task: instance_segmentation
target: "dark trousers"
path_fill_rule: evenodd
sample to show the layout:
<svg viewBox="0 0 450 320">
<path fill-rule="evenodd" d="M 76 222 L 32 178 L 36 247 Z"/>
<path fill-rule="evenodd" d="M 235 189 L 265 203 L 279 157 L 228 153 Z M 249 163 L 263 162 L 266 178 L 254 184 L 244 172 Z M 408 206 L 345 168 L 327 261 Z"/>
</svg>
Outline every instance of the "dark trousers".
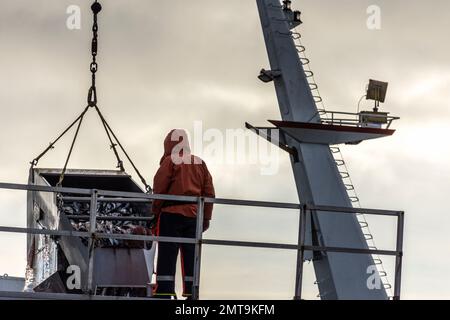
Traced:
<svg viewBox="0 0 450 320">
<path fill-rule="evenodd" d="M 157 284 L 156 286 L 155 297 L 168 298 L 175 295 L 175 282 L 176 264 L 178 253 L 180 250 L 183 281 L 183 296 L 189 297 L 192 295 L 193 275 L 194 268 L 195 244 L 158 242 L 158 255 L 156 272 L 157 274 L 156 278 Z M 158 224 L 158 236 L 190 238 L 195 238 L 196 228 L 196 219 L 187 217 L 180 214 L 168 213 L 160 213 Z"/>
</svg>

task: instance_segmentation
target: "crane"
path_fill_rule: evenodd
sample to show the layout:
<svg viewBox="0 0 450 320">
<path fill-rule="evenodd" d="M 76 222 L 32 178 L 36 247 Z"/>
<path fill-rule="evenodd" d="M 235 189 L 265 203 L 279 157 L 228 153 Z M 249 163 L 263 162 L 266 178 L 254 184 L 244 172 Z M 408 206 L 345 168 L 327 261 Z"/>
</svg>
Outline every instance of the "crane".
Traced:
<svg viewBox="0 0 450 320">
<path fill-rule="evenodd" d="M 395 130 L 390 129 L 391 121 L 399 119 L 378 111 L 379 101 L 384 102 L 387 83 L 372 81 L 366 98 L 376 100 L 375 110 L 352 113 L 327 112 L 316 105 L 323 99 L 312 92 L 318 87 L 311 80 L 313 73 L 303 67 L 308 61 L 300 57 L 299 52 L 304 52 L 304 47 L 295 41 L 301 34 L 291 31 L 302 23 L 299 11 L 292 11 L 290 0 L 256 0 L 270 64 L 271 70 L 262 69 L 258 78 L 264 82 L 274 82 L 282 121 L 270 120 L 275 127 L 271 128 L 255 127 L 246 123 L 248 128 L 289 152 L 294 176 L 300 202 L 305 204 L 346 207 L 352 207 L 352 200 L 348 194 L 348 187 L 344 182 L 331 148 L 339 144 L 357 144 L 365 140 L 390 136 Z M 367 285 L 368 272 L 376 264 L 371 254 L 354 254 L 316 251 L 305 254 L 305 260 L 312 260 L 321 299 L 362 299 L 385 300 L 389 298 L 384 286 L 374 288 Z M 369 248 L 356 214 L 337 215 L 331 212 L 324 211 L 314 215 L 307 215 L 307 232 L 305 241 L 311 245 L 326 247 Z M 279 139 L 274 142 L 275 131 Z"/>
</svg>

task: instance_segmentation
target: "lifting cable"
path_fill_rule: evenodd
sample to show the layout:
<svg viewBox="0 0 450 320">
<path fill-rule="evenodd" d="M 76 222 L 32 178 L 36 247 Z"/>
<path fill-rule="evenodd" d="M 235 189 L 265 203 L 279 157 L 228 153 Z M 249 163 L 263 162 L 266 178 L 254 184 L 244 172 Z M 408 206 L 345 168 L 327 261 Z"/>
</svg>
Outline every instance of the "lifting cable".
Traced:
<svg viewBox="0 0 450 320">
<path fill-rule="evenodd" d="M 86 108 L 78 122 L 78 125 L 73 139 L 70 147 L 69 152 L 64 165 L 62 172 L 61 172 L 59 180 L 56 186 L 59 187 L 61 187 L 67 167 L 68 163 L 72 153 L 76 140 L 78 136 L 81 125 L 84 118 L 85 113 L 88 109 Z"/>
<path fill-rule="evenodd" d="M 106 121 L 102 115 L 101 115 L 100 111 L 96 105 L 95 108 L 102 121 L 102 123 L 108 138 L 111 144 L 110 143 L 110 148 L 114 150 L 113 151 L 115 155 L 118 162 L 117 167 L 118 169 L 119 167 L 120 171 L 125 171 L 123 164 L 123 161 L 121 160 L 116 148 L 117 144 L 113 142 L 113 141 L 109 132 L 108 127 L 109 127 Z"/>
<path fill-rule="evenodd" d="M 148 193 L 152 192 L 152 188 L 148 184 L 126 151 L 123 146 L 120 142 L 108 123 L 104 118 L 100 110 L 96 105 L 95 108 L 98 114 L 102 120 L 104 126 L 109 138 L 112 143 L 112 147 L 117 155 L 117 151 L 115 147 L 118 145 L 132 166 L 136 173 L 139 177 L 141 181 L 145 186 L 146 190 Z M 113 143 L 109 134 L 108 131 L 110 132 L 112 136 L 115 140 L 117 144 Z M 119 159 L 120 163 L 122 163 L 123 162 Z"/>
<path fill-rule="evenodd" d="M 41 158 L 49 151 L 54 148 L 54 146 L 71 128 L 78 124 L 63 168 L 56 186 L 61 187 L 74 146 L 78 136 L 81 125 L 85 115 L 90 108 L 94 108 L 99 116 L 110 143 L 110 148 L 112 149 L 117 160 L 117 166 L 123 173 L 124 169 L 123 162 L 121 159 L 117 150 L 118 145 L 130 163 L 144 185 L 147 193 L 152 193 L 152 188 L 148 184 L 127 153 L 108 123 L 105 119 L 97 105 L 96 74 L 98 70 L 97 56 L 98 48 L 98 29 L 97 16 L 103 7 L 101 5 L 97 0 L 90 6 L 93 13 L 93 25 L 92 29 L 93 35 L 91 46 L 92 62 L 90 63 L 91 79 L 91 85 L 88 91 L 87 102 L 87 106 L 79 116 L 40 154 L 30 162 L 31 166 L 31 170 L 36 166 Z"/>
<path fill-rule="evenodd" d="M 79 117 L 78 117 L 52 142 L 49 145 L 45 150 L 30 162 L 31 166 L 33 167 L 37 165 L 39 161 L 49 150 L 53 149 L 55 144 L 82 118 L 87 111 L 88 109 L 88 107 L 86 107 L 86 108 Z"/>
</svg>

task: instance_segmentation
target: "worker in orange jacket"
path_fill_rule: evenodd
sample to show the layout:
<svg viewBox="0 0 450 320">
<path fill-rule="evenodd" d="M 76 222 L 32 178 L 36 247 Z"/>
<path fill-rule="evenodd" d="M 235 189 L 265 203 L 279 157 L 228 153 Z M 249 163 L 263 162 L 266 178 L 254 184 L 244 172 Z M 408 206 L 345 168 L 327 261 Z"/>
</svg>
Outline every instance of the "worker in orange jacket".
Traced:
<svg viewBox="0 0 450 320">
<path fill-rule="evenodd" d="M 164 139 L 164 154 L 160 161 L 160 166 L 154 177 L 153 190 L 155 194 L 215 197 L 215 193 L 212 178 L 205 163 L 198 157 L 191 154 L 187 135 L 184 130 L 174 129 Z M 177 256 L 180 250 L 183 281 L 183 296 L 189 299 L 192 294 L 195 248 L 194 244 L 159 242 L 158 247 L 156 286 L 154 296 L 162 298 L 176 298 L 175 289 L 175 276 Z M 195 238 L 196 226 L 197 204 L 175 201 L 154 200 L 152 210 L 157 218 L 156 232 L 157 236 L 191 238 Z M 213 207 L 212 203 L 206 203 L 204 209 L 203 232 L 209 228 Z"/>
</svg>

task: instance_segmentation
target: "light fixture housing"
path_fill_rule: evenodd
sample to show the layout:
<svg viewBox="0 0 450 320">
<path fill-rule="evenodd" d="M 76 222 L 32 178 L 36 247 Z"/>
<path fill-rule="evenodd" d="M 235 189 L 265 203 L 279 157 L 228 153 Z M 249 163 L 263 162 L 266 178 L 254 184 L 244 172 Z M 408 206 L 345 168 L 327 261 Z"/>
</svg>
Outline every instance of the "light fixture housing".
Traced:
<svg viewBox="0 0 450 320">
<path fill-rule="evenodd" d="M 388 83 L 386 82 L 379 81 L 370 79 L 366 95 L 366 99 L 369 100 L 375 100 L 373 101 L 384 103 L 385 101 L 388 85 Z"/>
<path fill-rule="evenodd" d="M 281 76 L 281 72 L 278 70 L 268 70 L 262 69 L 260 72 L 259 76 L 258 74 L 258 79 L 265 83 L 268 83 Z"/>
</svg>

